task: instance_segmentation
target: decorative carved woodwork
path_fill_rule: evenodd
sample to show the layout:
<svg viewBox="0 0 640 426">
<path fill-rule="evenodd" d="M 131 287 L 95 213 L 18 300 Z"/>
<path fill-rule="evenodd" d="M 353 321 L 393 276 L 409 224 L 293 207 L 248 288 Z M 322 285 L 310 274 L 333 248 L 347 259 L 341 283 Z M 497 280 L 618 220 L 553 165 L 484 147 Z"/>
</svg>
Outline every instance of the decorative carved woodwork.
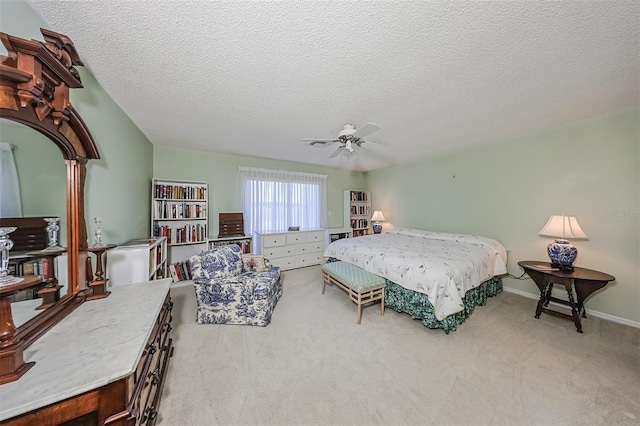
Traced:
<svg viewBox="0 0 640 426">
<path fill-rule="evenodd" d="M 68 37 L 45 29 L 40 29 L 45 41 L 27 40 L 0 32 L 0 39 L 8 52 L 7 56 L 0 56 L 0 117 L 21 123 L 45 135 L 58 146 L 66 163 L 67 175 L 67 220 L 68 286 L 67 295 L 19 328 L 11 338 L 11 345 L 0 347 L 0 357 L 12 357 L 11 352 L 4 348 L 10 346 L 18 348 L 20 352 L 84 301 L 88 285 L 86 271 L 87 248 L 86 227 L 84 213 L 84 190 L 87 160 L 100 158 L 95 142 L 84 122 L 69 101 L 69 88 L 83 88 L 76 66 L 83 65 L 73 44 Z M 15 355 L 14 362 L 0 364 L 0 377 L 15 377 L 15 369 L 22 369 Z"/>
<path fill-rule="evenodd" d="M 0 287 L 0 314 L 3 318 L 0 322 L 0 370 L 2 373 L 0 376 L 0 385 L 6 383 L 19 379 L 22 375 L 34 365 L 34 362 L 25 363 L 23 357 L 23 351 L 25 347 L 21 344 L 20 340 L 16 338 L 17 332 L 12 316 L 10 302 L 11 296 L 19 291 L 30 287 L 43 281 L 41 276 L 29 276 L 17 283 Z"/>
<path fill-rule="evenodd" d="M 87 263 L 89 284 L 92 290 L 92 294 L 87 296 L 87 300 L 93 300 L 107 297 L 111 293 L 106 290 L 108 279 L 104 278 L 103 261 L 102 257 L 103 253 L 116 247 L 117 246 L 112 244 L 94 247 L 89 247 L 87 251 L 96 254 L 96 267 L 95 278 L 93 275 L 91 268 L 91 262 L 89 258 Z"/>
</svg>

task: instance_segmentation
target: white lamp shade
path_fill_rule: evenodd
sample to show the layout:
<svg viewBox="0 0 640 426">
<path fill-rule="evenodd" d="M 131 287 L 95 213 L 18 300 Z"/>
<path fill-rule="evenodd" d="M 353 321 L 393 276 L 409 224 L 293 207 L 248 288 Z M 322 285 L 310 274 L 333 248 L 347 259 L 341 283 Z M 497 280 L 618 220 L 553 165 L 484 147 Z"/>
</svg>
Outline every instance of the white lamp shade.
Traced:
<svg viewBox="0 0 640 426">
<path fill-rule="evenodd" d="M 386 220 L 382 212 L 380 211 L 374 211 L 374 212 L 371 218 L 372 221 L 384 221 Z"/>
<path fill-rule="evenodd" d="M 575 216 L 552 215 L 545 226 L 539 231 L 539 235 L 567 239 L 587 239 L 588 237 L 581 228 Z"/>
</svg>

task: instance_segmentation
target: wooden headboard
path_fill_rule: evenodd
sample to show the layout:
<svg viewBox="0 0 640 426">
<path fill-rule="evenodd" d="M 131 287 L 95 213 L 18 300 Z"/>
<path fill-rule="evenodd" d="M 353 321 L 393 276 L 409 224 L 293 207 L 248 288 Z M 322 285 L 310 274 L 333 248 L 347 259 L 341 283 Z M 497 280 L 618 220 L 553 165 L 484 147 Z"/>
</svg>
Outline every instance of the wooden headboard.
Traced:
<svg viewBox="0 0 640 426">
<path fill-rule="evenodd" d="M 43 217 L 19 217 L 17 218 L 0 218 L 0 227 L 18 227 L 15 231 L 9 234 L 9 238 L 13 241 L 14 245 L 11 252 L 21 252 L 41 250 L 47 247 L 47 230 L 46 232 L 47 223 Z"/>
</svg>

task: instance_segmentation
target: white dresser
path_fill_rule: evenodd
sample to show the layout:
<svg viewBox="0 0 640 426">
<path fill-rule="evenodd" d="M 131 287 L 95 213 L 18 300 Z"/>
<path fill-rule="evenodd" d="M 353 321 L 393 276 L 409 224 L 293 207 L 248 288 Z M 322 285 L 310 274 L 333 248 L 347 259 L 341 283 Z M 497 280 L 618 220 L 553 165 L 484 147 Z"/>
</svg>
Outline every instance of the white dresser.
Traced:
<svg viewBox="0 0 640 426">
<path fill-rule="evenodd" d="M 257 254 L 262 254 L 266 258 L 270 260 L 273 266 L 277 266 L 284 270 L 316 265 L 323 263 L 323 256 L 325 245 L 325 229 L 318 229 L 316 230 L 283 232 L 273 233 L 255 233 L 255 250 Z"/>
</svg>

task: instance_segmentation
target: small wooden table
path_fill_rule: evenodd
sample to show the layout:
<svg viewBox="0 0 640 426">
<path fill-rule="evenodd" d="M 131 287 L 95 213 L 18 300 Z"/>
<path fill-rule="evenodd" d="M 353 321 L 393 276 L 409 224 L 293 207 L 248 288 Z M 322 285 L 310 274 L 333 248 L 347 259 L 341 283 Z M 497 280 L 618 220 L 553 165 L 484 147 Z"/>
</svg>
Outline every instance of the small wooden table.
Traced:
<svg viewBox="0 0 640 426">
<path fill-rule="evenodd" d="M 537 305 L 535 317 L 539 319 L 541 312 L 543 312 L 573 320 L 578 332 L 582 334 L 581 317 L 586 318 L 584 300 L 594 292 L 606 286 L 610 281 L 614 281 L 615 277 L 605 273 L 593 270 L 577 267 L 572 271 L 554 270 L 549 262 L 531 261 L 520 261 L 518 263 L 537 285 L 540 291 L 540 298 Z M 568 295 L 568 301 L 552 297 L 553 283 L 564 285 Z M 572 314 L 570 315 L 548 309 L 550 301 L 571 307 Z M 574 288 L 576 295 L 575 300 L 573 293 Z"/>
</svg>

